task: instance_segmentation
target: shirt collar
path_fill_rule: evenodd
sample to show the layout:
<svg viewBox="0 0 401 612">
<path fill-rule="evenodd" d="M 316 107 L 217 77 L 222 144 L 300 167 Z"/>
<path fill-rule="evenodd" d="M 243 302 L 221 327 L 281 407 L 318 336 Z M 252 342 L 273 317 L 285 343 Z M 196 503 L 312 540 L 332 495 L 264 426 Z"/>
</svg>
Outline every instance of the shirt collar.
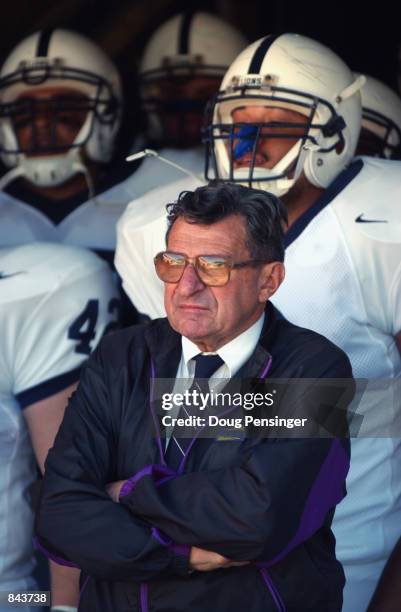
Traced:
<svg viewBox="0 0 401 612">
<path fill-rule="evenodd" d="M 253 353 L 260 337 L 264 323 L 265 313 L 263 313 L 253 325 L 229 342 L 220 348 L 217 353 L 225 363 L 229 371 L 227 376 L 230 378 L 235 375 L 238 370 L 243 366 Z M 182 335 L 182 357 L 189 371 L 189 361 L 200 352 L 196 344 L 191 341 Z"/>
</svg>

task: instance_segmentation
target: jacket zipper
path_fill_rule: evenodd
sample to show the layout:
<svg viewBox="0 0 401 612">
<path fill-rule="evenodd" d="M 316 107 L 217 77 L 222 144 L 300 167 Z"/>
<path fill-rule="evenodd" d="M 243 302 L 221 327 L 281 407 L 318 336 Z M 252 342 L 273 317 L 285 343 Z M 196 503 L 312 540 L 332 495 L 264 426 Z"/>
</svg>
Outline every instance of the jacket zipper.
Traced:
<svg viewBox="0 0 401 612">
<path fill-rule="evenodd" d="M 148 603 L 148 587 L 147 583 L 141 583 L 140 586 L 140 608 L 141 612 L 149 612 Z"/>
<path fill-rule="evenodd" d="M 284 603 L 270 576 L 266 568 L 262 568 L 259 570 L 266 585 L 269 591 L 276 606 L 277 612 L 286 612 L 286 608 Z"/>
</svg>

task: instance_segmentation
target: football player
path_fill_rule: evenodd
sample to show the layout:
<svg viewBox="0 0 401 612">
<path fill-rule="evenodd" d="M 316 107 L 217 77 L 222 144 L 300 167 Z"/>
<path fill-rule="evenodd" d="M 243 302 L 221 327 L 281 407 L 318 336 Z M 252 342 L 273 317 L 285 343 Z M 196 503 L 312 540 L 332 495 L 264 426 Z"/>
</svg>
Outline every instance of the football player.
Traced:
<svg viewBox="0 0 401 612">
<path fill-rule="evenodd" d="M 235 28 L 218 17 L 208 13 L 192 11 L 176 15 L 161 25 L 150 38 L 145 48 L 141 61 L 139 74 L 142 105 L 147 117 L 148 127 L 148 139 L 150 146 L 160 149 L 160 154 L 194 172 L 202 173 L 205 159 L 201 147 L 201 131 L 205 106 L 210 97 L 215 94 L 227 68 L 233 60 L 246 45 L 246 40 Z M 161 176 L 161 182 L 166 182 Z M 182 175 L 174 176 L 179 179 Z"/>
<path fill-rule="evenodd" d="M 4 169 L 0 184 L 0 246 L 10 246 L 40 240 L 65 243 L 90 248 L 111 261 L 116 241 L 115 224 L 128 202 L 157 184 L 154 167 L 127 163 L 117 155 L 116 145 L 121 124 L 123 96 L 120 76 L 114 64 L 98 46 L 81 34 L 63 29 L 39 31 L 27 37 L 13 49 L 3 64 L 0 74 L 0 156 Z"/>
<path fill-rule="evenodd" d="M 44 243 L 34 243 L 27 245 L 0 249 L 0 501 L 0 523 L 2 527 L 0 542 L 0 591 L 25 591 L 37 588 L 31 574 L 34 567 L 32 544 L 33 515 L 27 491 L 36 478 L 36 463 L 43 474 L 46 455 L 53 442 L 64 413 L 65 406 L 78 381 L 80 367 L 105 332 L 114 327 L 117 319 L 119 300 L 108 265 L 91 252 L 63 245 Z M 61 571 L 53 584 L 53 604 L 76 604 L 78 578 L 71 574 Z M 10 608 L 0 602 L 1 612 Z M 23 608 L 33 612 L 36 608 L 28 606 Z"/>
<path fill-rule="evenodd" d="M 362 102 L 362 122 L 360 135 L 357 148 L 357 155 L 369 155 L 389 159 L 401 159 L 401 99 L 391 88 L 375 78 L 368 76 L 366 82 L 361 90 Z"/>
</svg>

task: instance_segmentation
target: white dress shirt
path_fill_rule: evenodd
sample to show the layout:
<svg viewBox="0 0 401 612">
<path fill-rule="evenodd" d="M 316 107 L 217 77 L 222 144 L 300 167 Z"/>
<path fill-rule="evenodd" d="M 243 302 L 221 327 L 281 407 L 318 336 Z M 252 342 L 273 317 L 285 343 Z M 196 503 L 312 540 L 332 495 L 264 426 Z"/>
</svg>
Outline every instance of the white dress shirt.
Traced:
<svg viewBox="0 0 401 612">
<path fill-rule="evenodd" d="M 223 378 L 228 379 L 233 377 L 236 373 L 246 362 L 250 357 L 255 349 L 262 331 L 265 316 L 263 312 L 261 317 L 250 327 L 232 340 L 226 344 L 220 347 L 218 351 L 211 353 L 201 353 L 205 355 L 210 354 L 218 354 L 225 363 L 209 378 L 210 380 Z M 198 346 L 186 337 L 182 336 L 182 355 L 177 371 L 176 378 L 183 378 L 193 380 L 195 369 L 195 361 L 192 359 L 201 352 Z"/>
</svg>

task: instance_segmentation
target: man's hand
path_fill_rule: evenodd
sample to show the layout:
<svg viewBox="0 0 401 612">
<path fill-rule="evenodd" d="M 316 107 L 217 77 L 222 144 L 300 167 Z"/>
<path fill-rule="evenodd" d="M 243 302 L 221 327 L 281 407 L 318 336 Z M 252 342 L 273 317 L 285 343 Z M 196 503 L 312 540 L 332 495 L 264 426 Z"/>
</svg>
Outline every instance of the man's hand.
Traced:
<svg viewBox="0 0 401 612">
<path fill-rule="evenodd" d="M 250 561 L 233 561 L 209 550 L 205 550 L 192 545 L 189 561 L 191 568 L 200 572 L 210 572 L 215 569 L 219 569 L 231 567 L 239 567 L 242 565 L 248 565 Z M 114 502 L 118 503 L 121 489 L 126 481 L 124 480 L 118 480 L 115 482 L 110 482 L 106 486 L 106 492 Z"/>
<path fill-rule="evenodd" d="M 190 556 L 190 565 L 193 570 L 202 571 L 210 571 L 218 569 L 243 566 L 249 564 L 249 561 L 240 562 L 231 560 L 217 553 L 196 547 L 191 547 Z M 112 500 L 117 503 L 119 502 L 119 495 L 122 487 L 126 481 L 123 480 L 122 480 L 106 484 L 106 491 Z"/>
<path fill-rule="evenodd" d="M 122 487 L 125 483 L 127 481 L 123 480 L 122 480 L 106 484 L 106 491 L 113 501 L 117 503 L 119 502 L 119 495 Z"/>
<path fill-rule="evenodd" d="M 249 561 L 240 562 L 231 560 L 217 553 L 196 547 L 191 547 L 189 563 L 192 569 L 199 571 L 209 571 L 226 568 L 243 566 L 249 564 Z"/>
</svg>

